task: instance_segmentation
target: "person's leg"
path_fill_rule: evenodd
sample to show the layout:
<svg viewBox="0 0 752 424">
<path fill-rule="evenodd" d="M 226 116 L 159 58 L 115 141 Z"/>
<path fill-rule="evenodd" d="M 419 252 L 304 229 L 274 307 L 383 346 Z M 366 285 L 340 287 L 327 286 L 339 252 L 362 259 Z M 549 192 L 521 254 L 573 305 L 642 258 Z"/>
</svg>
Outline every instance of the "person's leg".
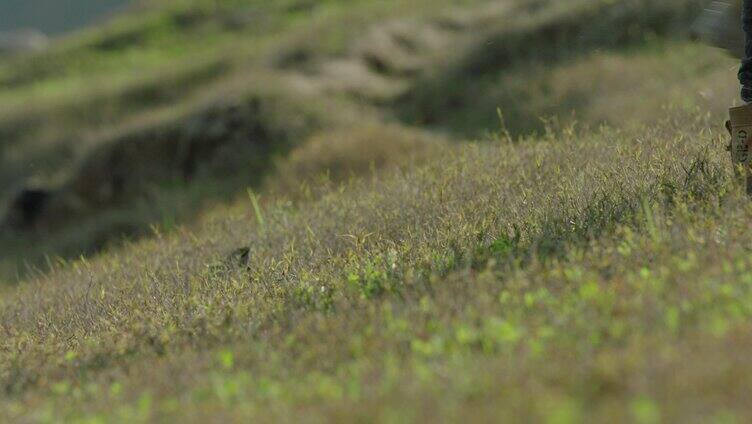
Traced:
<svg viewBox="0 0 752 424">
<path fill-rule="evenodd" d="M 743 0 L 742 21 L 742 26 L 746 37 L 745 44 L 745 53 L 739 73 L 739 79 L 742 86 L 741 96 L 743 101 L 747 103 L 752 103 L 752 0 Z"/>
</svg>

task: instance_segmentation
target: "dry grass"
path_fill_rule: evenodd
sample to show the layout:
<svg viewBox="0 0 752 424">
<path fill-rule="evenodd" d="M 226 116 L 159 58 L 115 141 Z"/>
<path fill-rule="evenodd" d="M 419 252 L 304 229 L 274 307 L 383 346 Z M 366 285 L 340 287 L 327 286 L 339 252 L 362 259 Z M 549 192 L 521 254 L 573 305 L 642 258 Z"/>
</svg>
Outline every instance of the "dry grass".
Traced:
<svg viewBox="0 0 752 424">
<path fill-rule="evenodd" d="M 448 141 L 433 134 L 418 130 L 405 128 L 395 125 L 373 122 L 317 134 L 294 150 L 277 165 L 275 172 L 267 177 L 265 189 L 271 193 L 280 193 L 287 196 L 311 196 L 311 191 L 326 192 L 335 186 L 354 178 L 365 176 L 390 167 L 423 162 L 435 157 L 437 152 L 445 149 Z"/>
<path fill-rule="evenodd" d="M 708 137 L 695 135 L 708 122 L 700 121 L 688 128 L 643 129 L 638 136 L 607 130 L 589 135 L 564 132 L 546 140 L 515 145 L 474 145 L 441 151 L 432 163 L 375 180 L 356 181 L 314 202 L 270 204 L 257 220 L 249 204 L 245 215 L 220 221 L 196 233 L 178 233 L 118 249 L 96 260 L 77 262 L 2 297 L 2 379 L 7 395 L 4 411 L 64 411 L 68 418 L 102 414 L 126 420 L 139 410 L 152 418 L 198 413 L 257 418 L 386 418 L 390 409 L 415 419 L 476 414 L 476 419 L 502 413 L 536 418 L 550 409 L 523 400 L 536 395 L 564 411 L 602 418 L 648 407 L 675 417 L 695 417 L 695 411 L 674 406 L 689 393 L 669 389 L 659 367 L 684 367 L 684 344 L 695 338 L 721 345 L 744 320 L 745 285 L 717 286 L 719 279 L 740 279 L 747 267 L 733 259 L 736 246 L 744 246 L 743 233 L 733 229 L 750 210 L 732 183 L 724 158 L 708 152 Z M 712 402 L 727 386 L 707 386 L 709 399 L 693 406 L 705 412 L 746 412 L 732 397 Z M 671 349 L 659 363 L 653 357 L 658 342 Z M 726 213 L 741 214 L 738 220 L 721 219 Z M 718 266 L 701 267 L 710 258 Z"/>
<path fill-rule="evenodd" d="M 674 40 L 631 41 L 629 49 L 577 55 L 532 65 L 525 81 L 525 63 L 510 65 L 505 76 L 486 74 L 470 86 L 487 96 L 476 104 L 456 105 L 457 114 L 481 109 L 517 86 L 519 109 L 532 116 L 537 106 L 556 100 L 558 121 L 547 120 L 535 136 L 496 131 L 483 142 L 463 143 L 388 121 L 389 109 L 378 110 L 342 93 L 329 94 L 348 118 L 306 136 L 272 167 L 271 155 L 262 157 L 270 171 L 257 194 L 250 190 L 238 204 L 217 207 L 198 224 L 155 226 L 148 237 L 109 248 L 101 254 L 70 261 L 50 260 L 49 270 L 0 292 L 0 417 L 10 421 L 146 422 L 151 421 L 462 421 L 629 422 L 750 421 L 752 414 L 746 401 L 752 369 L 745 360 L 752 351 L 752 267 L 747 226 L 752 210 L 722 148 L 721 113 L 734 74 L 726 62 L 699 48 Z M 306 70 L 288 76 L 295 86 L 318 91 Z M 554 91 L 538 92 L 546 76 Z M 664 106 L 655 87 L 668 88 Z M 352 51 L 344 49 L 338 59 L 352 60 Z M 566 119 L 574 108 L 582 124 Z M 424 76 L 397 76 L 405 81 Z"/>
</svg>

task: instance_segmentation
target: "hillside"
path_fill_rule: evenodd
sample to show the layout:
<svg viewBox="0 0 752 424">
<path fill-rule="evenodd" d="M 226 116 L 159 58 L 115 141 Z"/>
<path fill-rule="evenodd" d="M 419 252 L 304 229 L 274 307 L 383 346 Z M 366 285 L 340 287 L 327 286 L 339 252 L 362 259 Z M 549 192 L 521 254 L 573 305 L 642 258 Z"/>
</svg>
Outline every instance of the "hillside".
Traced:
<svg viewBox="0 0 752 424">
<path fill-rule="evenodd" d="M 69 36 L 47 51 L 0 63 L 0 183 L 8 210 L 0 239 L 3 282 L 0 291 L 0 418 L 17 422 L 278 421 L 423 421 L 664 422 L 748 422 L 752 343 L 752 236 L 745 231 L 752 207 L 730 166 L 721 123 L 737 92 L 733 59 L 687 40 L 687 28 L 702 6 L 695 0 L 571 0 L 202 1 L 152 1 L 102 27 Z"/>
</svg>

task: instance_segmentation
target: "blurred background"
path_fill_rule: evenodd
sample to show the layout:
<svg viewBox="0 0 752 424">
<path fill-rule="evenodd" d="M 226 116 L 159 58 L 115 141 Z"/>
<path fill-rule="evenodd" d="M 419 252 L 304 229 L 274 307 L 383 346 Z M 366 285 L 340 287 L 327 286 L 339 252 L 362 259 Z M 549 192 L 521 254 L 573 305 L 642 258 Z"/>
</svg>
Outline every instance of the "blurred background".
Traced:
<svg viewBox="0 0 752 424">
<path fill-rule="evenodd" d="M 14 54 L 31 50 L 40 50 L 46 48 L 49 43 L 49 37 L 54 37 L 97 23 L 122 11 L 131 2 L 127 0 L 1 0 L 0 5 L 0 55 Z"/>
<path fill-rule="evenodd" d="M 85 25 L 94 23 L 106 16 L 111 15 L 128 4 L 130 0 L 3 0 L 0 4 L 0 32 L 7 33 L 23 30 L 35 30 L 48 35 L 56 35 L 79 28 Z"/>
<path fill-rule="evenodd" d="M 720 48 L 738 52 L 739 34 L 734 2 L 623 0 L 382 0 L 0 0 L 0 275 L 12 279 L 54 258 L 78 257 L 154 231 L 192 225 L 219 205 L 229 205 L 250 188 L 276 192 L 294 199 L 321 185 L 321 174 L 335 181 L 399 162 L 399 158 L 424 154 L 437 144 L 525 137 L 574 124 L 580 127 L 646 125 L 681 113 L 722 115 L 736 96 L 735 59 Z"/>
</svg>

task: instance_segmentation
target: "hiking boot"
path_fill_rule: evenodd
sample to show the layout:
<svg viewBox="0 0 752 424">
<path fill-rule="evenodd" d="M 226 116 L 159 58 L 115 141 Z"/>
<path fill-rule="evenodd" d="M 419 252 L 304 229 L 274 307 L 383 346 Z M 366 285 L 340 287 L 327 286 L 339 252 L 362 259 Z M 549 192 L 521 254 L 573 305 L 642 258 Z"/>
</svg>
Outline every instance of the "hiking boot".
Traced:
<svg viewBox="0 0 752 424">
<path fill-rule="evenodd" d="M 752 103 L 737 107 L 730 108 L 730 118 L 727 127 L 731 135 L 731 141 L 729 147 L 733 164 L 735 168 L 743 173 L 747 175 L 747 190 L 748 194 L 752 194 L 752 172 L 750 172 L 750 161 L 752 158 Z"/>
</svg>

